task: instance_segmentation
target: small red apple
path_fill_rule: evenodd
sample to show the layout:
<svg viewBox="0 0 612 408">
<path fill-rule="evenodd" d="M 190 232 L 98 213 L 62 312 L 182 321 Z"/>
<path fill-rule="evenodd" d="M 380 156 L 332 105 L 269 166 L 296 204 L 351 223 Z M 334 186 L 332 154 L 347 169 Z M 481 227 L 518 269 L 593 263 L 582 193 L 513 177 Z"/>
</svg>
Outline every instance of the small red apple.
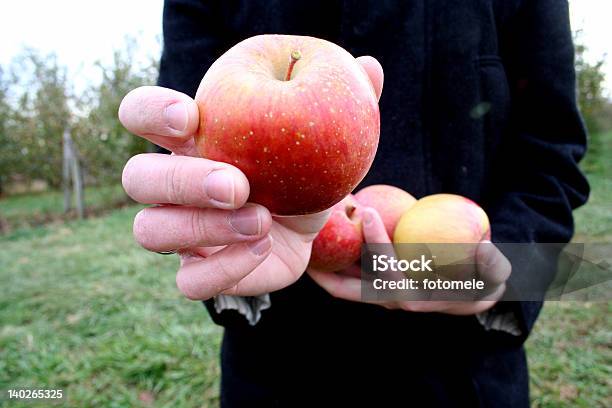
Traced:
<svg viewBox="0 0 612 408">
<path fill-rule="evenodd" d="M 355 211 L 359 205 L 353 195 L 349 195 L 333 207 L 330 217 L 313 242 L 312 252 L 309 264 L 309 267 L 323 271 L 337 271 L 345 269 L 354 263 L 360 258 L 361 252 L 361 246 L 363 241 L 361 220 L 356 217 Z"/>
<path fill-rule="evenodd" d="M 371 207 L 377 210 L 381 217 L 388 235 L 392 239 L 395 228 L 401 217 L 417 200 L 411 194 L 397 187 L 382 184 L 380 185 L 372 185 L 364 188 L 355 194 L 355 198 L 363 207 Z"/>
<path fill-rule="evenodd" d="M 233 47 L 214 62 L 203 78 L 195 98 L 200 111 L 200 123 L 195 142 L 202 157 L 232 164 L 244 172 L 251 184 L 250 201 L 264 205 L 275 215 L 294 215 L 318 212 L 331 207 L 353 190 L 366 174 L 375 156 L 380 130 L 378 102 L 374 89 L 365 71 L 355 58 L 342 48 L 330 42 L 312 37 L 281 35 L 261 35 L 246 39 Z"/>
</svg>

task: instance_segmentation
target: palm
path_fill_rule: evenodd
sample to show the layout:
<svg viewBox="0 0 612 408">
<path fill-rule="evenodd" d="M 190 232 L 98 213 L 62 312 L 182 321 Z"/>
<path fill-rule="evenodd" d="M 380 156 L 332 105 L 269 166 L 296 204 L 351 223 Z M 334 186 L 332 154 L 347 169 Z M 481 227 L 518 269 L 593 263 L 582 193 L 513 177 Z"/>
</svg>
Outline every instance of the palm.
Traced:
<svg viewBox="0 0 612 408">
<path fill-rule="evenodd" d="M 250 274 L 237 284 L 235 289 L 237 293 L 266 293 L 289 285 L 297 280 L 306 269 L 312 248 L 312 241 L 326 218 L 323 214 L 317 214 L 317 217 L 302 216 L 293 218 L 290 223 L 286 219 L 275 217 L 272 228 L 270 233 L 274 241 L 272 251 L 268 258 Z M 321 225 L 317 224 L 320 219 Z"/>
<path fill-rule="evenodd" d="M 233 287 L 225 291 L 224 294 L 239 294 L 243 296 L 256 295 L 280 289 L 289 285 L 297 280 L 305 271 L 311 254 L 312 242 L 319 231 L 325 223 L 329 214 L 329 210 L 321 213 L 307 215 L 286 217 L 280 216 L 273 216 L 273 222 L 269 233 L 273 239 L 272 252 L 260 265 Z M 181 154 L 196 157 L 200 157 L 191 139 L 185 145 L 177 146 L 173 149 L 176 154 Z M 190 249 L 191 254 L 199 255 L 204 258 L 220 250 L 225 247 L 200 247 Z"/>
</svg>

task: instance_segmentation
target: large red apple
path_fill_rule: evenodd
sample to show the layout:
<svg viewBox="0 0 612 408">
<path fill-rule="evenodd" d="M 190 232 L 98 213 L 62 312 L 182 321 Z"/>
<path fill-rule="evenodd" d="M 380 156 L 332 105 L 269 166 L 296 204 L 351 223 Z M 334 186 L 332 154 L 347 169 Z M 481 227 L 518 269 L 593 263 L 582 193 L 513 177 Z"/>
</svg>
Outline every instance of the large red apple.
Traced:
<svg viewBox="0 0 612 408">
<path fill-rule="evenodd" d="M 260 35 L 242 41 L 223 54 L 207 71 L 197 92 L 196 99 L 200 112 L 200 124 L 195 144 L 203 157 L 232 164 L 242 170 L 249 180 L 251 189 L 250 201 L 265 205 L 273 214 L 290 215 L 314 213 L 331 207 L 353 190 L 366 174 L 376 153 L 380 128 L 378 104 L 374 89 L 365 71 L 353 56 L 339 46 L 327 41 L 311 37 L 280 35 Z"/>
<path fill-rule="evenodd" d="M 330 217 L 313 242 L 312 252 L 309 264 L 309 267 L 323 271 L 337 271 L 342 270 L 353 264 L 360 258 L 361 250 L 361 246 L 363 241 L 361 220 L 356 215 L 355 211 L 359 204 L 352 195 L 349 195 L 334 206 L 331 213 Z"/>
<path fill-rule="evenodd" d="M 375 208 L 381 217 L 388 235 L 392 239 L 395 228 L 401 217 L 417 200 L 409 193 L 397 187 L 382 184 L 380 185 L 372 185 L 364 188 L 355 194 L 355 198 L 362 206 Z"/>
</svg>

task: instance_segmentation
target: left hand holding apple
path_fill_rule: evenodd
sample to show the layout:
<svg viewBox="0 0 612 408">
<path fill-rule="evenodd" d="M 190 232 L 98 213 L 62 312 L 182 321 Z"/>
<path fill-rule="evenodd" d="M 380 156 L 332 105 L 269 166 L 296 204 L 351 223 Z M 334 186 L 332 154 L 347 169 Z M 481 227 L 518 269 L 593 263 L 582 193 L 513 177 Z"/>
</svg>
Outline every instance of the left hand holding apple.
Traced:
<svg viewBox="0 0 612 408">
<path fill-rule="evenodd" d="M 481 299 L 473 301 L 427 301 L 397 301 L 375 302 L 383 307 L 391 309 L 401 309 L 413 312 L 434 312 L 458 315 L 469 315 L 483 312 L 491 308 L 504 294 L 506 287 L 506 282 L 511 272 L 511 265 L 507 258 L 489 241 L 480 241 L 477 249 L 475 262 L 477 265 L 479 278 L 485 282 L 487 286 L 492 288 L 486 296 Z M 361 295 L 361 289 L 360 268 L 359 264 L 355 264 L 346 269 L 333 273 L 309 269 L 308 272 L 312 279 L 334 297 L 352 301 L 363 302 Z M 363 233 L 366 243 L 381 243 L 391 245 L 391 241 L 380 216 L 376 210 L 366 206 L 360 210 L 363 221 Z"/>
<path fill-rule="evenodd" d="M 199 127 L 201 116 L 196 102 L 187 95 L 170 89 L 158 87 L 140 87 L 125 95 L 119 110 L 119 119 L 129 131 L 172 152 L 170 156 L 153 153 L 140 154 L 131 158 L 124 169 L 122 183 L 128 195 L 141 204 L 159 204 L 141 211 L 134 220 L 134 237 L 143 247 L 154 252 L 176 251 L 182 260 L 176 277 L 177 285 L 186 297 L 193 300 L 205 300 L 218 295 L 254 296 L 281 289 L 295 282 L 304 272 L 309 259 L 313 240 L 326 221 L 329 211 L 284 217 L 274 216 L 265 206 L 246 203 L 251 191 L 251 183 L 240 169 L 230 164 L 200 157 L 194 139 Z M 383 68 L 373 57 L 357 57 L 358 62 L 368 76 L 377 100 L 382 90 L 383 82 Z"/>
</svg>

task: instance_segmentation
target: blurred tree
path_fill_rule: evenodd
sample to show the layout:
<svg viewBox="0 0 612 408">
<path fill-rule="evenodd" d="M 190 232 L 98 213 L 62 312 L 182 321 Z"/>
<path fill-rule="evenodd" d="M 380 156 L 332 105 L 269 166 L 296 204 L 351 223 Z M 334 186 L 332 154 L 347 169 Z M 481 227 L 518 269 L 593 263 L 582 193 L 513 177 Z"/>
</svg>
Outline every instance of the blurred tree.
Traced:
<svg viewBox="0 0 612 408">
<path fill-rule="evenodd" d="M 587 126 L 591 132 L 598 132 L 597 122 L 596 118 L 608 101 L 604 95 L 604 87 L 605 76 L 602 69 L 605 62 L 604 57 L 594 62 L 590 62 L 585 59 L 585 54 L 588 49 L 581 41 L 580 31 L 575 33 L 575 40 L 576 56 L 575 65 L 577 74 L 578 96 L 578 102 L 584 117 Z"/>
<path fill-rule="evenodd" d="M 136 42 L 132 39 L 127 39 L 124 49 L 115 51 L 112 63 L 108 66 L 97 63 L 102 79 L 99 85 L 92 86 L 80 101 L 81 110 L 88 112 L 77 121 L 73 130 L 73 138 L 80 152 L 89 175 L 100 183 L 115 182 L 119 179 L 122 168 L 130 156 L 147 151 L 147 142 L 143 139 L 135 137 L 125 130 L 118 119 L 117 113 L 121 100 L 130 90 L 143 85 L 151 85 L 155 83 L 158 71 L 156 62 L 152 59 L 141 65 L 136 65 L 134 55 L 136 48 Z"/>
<path fill-rule="evenodd" d="M 8 130 L 8 122 L 11 115 L 11 107 L 8 101 L 9 84 L 4 69 L 0 65 L 0 145 L 9 148 L 9 139 L 7 134 Z M 12 166 L 11 160 L 11 156 L 7 154 L 2 154 L 0 157 L 0 197 L 3 192 L 3 187 L 6 183 L 9 174 L 9 170 Z"/>
<path fill-rule="evenodd" d="M 33 49 L 25 49 L 17 56 L 6 70 L 0 68 L 0 176 L 0 188 L 10 182 L 19 182 L 26 185 L 35 180 L 45 180 L 50 187 L 55 188 L 61 184 L 62 164 L 62 132 L 68 126 L 86 173 L 86 181 L 97 183 L 117 182 L 120 177 L 121 170 L 127 159 L 133 155 L 148 150 L 147 142 L 128 133 L 121 125 L 117 116 L 118 107 L 124 95 L 132 89 L 142 85 L 155 84 L 158 70 L 156 61 L 152 58 L 142 63 L 136 63 L 135 53 L 137 46 L 136 40 L 127 38 L 124 47 L 116 51 L 112 61 L 107 65 L 96 63 L 101 79 L 77 95 L 72 92 L 65 68 L 59 65 L 54 54 L 43 55 Z"/>
<path fill-rule="evenodd" d="M 66 69 L 58 65 L 56 57 L 52 54 L 44 56 L 34 50 L 26 49 L 15 61 L 11 68 L 12 80 L 3 83 L 3 99 L 4 107 L 0 106 L 1 116 L 3 116 L 2 137 L 3 148 L 0 154 L 0 162 L 7 170 L 2 177 L 4 182 L 10 177 L 18 176 L 22 181 L 43 180 L 53 187 L 59 186 L 61 178 L 61 134 L 70 117 L 69 103 Z M 7 97 L 10 86 L 17 96 L 16 103 L 9 104 Z"/>
<path fill-rule="evenodd" d="M 612 133 L 612 100 L 607 100 L 603 107 L 599 111 L 595 118 L 596 123 L 594 127 L 600 131 L 600 132 L 604 132 L 608 134 Z"/>
<path fill-rule="evenodd" d="M 588 47 L 581 41 L 581 32 L 577 30 L 574 34 L 576 56 L 575 65 L 577 74 L 578 102 L 580 108 L 589 133 L 589 141 L 588 152 L 582 165 L 584 169 L 590 172 L 601 170 L 601 161 L 605 159 L 602 155 L 604 139 L 611 136 L 606 131 L 612 129 L 607 127 L 609 123 L 608 113 L 612 110 L 611 103 L 604 94 L 604 86 L 605 76 L 603 70 L 603 66 L 605 62 L 605 56 L 594 62 L 589 62 L 585 57 Z"/>
</svg>

